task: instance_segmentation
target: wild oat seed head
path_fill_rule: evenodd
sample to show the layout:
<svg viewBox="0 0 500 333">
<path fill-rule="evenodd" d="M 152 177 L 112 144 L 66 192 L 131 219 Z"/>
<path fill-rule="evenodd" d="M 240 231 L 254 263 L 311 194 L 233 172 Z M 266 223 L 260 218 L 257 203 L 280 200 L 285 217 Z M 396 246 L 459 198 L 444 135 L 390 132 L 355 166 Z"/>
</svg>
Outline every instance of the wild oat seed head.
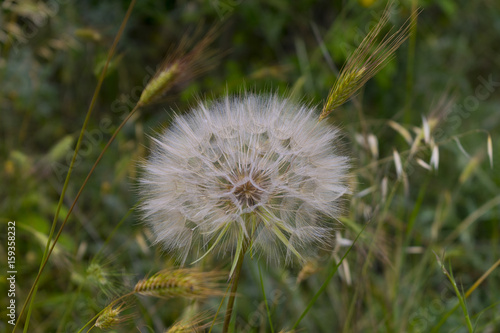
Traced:
<svg viewBox="0 0 500 333">
<path fill-rule="evenodd" d="M 218 34 L 218 25 L 211 28 L 202 35 L 202 29 L 201 24 L 192 34 L 184 36 L 176 47 L 170 49 L 166 57 L 151 80 L 147 84 L 139 98 L 138 105 L 145 106 L 157 101 L 176 85 L 189 80 L 197 76 L 211 68 L 218 59 L 221 53 L 210 48 L 210 46 Z"/>
<path fill-rule="evenodd" d="M 141 280 L 134 286 L 134 292 L 138 294 L 150 296 L 167 298 L 172 297 L 199 298 L 203 298 L 222 294 L 218 281 L 225 275 L 225 273 L 216 271 L 208 272 L 204 272 L 193 269 L 174 269 L 176 270 L 165 269 L 146 279 Z"/>
<path fill-rule="evenodd" d="M 120 315 L 124 308 L 124 303 L 120 303 L 120 305 L 114 307 L 110 306 L 106 307 L 100 316 L 96 320 L 95 326 L 103 330 L 109 330 L 115 328 L 121 323 L 129 317 L 121 317 Z"/>
<path fill-rule="evenodd" d="M 248 242 L 249 250 L 265 254 L 268 261 L 292 260 L 295 256 L 301 260 L 313 254 L 317 248 L 329 242 L 332 229 L 337 225 L 335 221 L 339 214 L 341 197 L 349 192 L 348 181 L 349 158 L 341 154 L 338 143 L 339 129 L 318 121 L 318 114 L 314 108 L 275 96 L 248 95 L 229 97 L 208 106 L 202 103 L 188 115 L 176 117 L 170 129 L 154 140 L 155 144 L 150 159 L 145 164 L 140 189 L 143 199 L 142 212 L 156 236 L 156 240 L 183 262 L 190 252 L 199 256 L 202 250 L 209 251 L 216 249 L 221 253 L 232 253 L 243 240 Z"/>
<path fill-rule="evenodd" d="M 415 25 L 419 10 L 415 10 L 407 21 L 403 25 L 400 29 L 393 33 L 390 32 L 385 35 L 380 42 L 377 42 L 377 38 L 385 25 L 389 20 L 390 13 L 394 5 L 393 0 L 389 1 L 383 14 L 378 23 L 373 27 L 353 53 L 349 57 L 345 65 L 342 69 L 328 96 L 326 103 L 324 104 L 320 119 L 326 118 L 332 111 L 340 106 L 356 94 L 363 85 L 378 72 L 393 58 L 394 53 L 407 38 Z"/>
</svg>

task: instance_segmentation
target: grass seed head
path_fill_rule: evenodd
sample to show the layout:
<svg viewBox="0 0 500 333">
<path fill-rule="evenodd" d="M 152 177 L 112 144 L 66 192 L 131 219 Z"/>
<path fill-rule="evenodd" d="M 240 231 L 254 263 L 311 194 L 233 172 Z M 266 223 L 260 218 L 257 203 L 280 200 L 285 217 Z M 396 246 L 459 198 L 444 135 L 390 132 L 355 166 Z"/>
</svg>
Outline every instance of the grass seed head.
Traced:
<svg viewBox="0 0 500 333">
<path fill-rule="evenodd" d="M 103 330 L 110 330 L 115 328 L 124 321 L 128 319 L 128 316 L 122 316 L 120 315 L 124 308 L 124 303 L 119 304 L 121 305 L 115 306 L 111 305 L 105 308 L 101 315 L 96 320 L 95 326 Z"/>
<path fill-rule="evenodd" d="M 348 59 L 345 65 L 341 71 L 328 96 L 320 116 L 320 120 L 324 119 L 334 110 L 351 98 L 360 88 L 392 59 L 394 53 L 404 41 L 408 38 L 410 30 L 414 25 L 419 11 L 414 12 L 401 28 L 394 33 L 385 35 L 379 44 L 377 44 L 377 38 L 381 31 L 388 21 L 392 5 L 392 1 L 390 1 L 376 26 L 371 30 L 358 47 Z"/>
<path fill-rule="evenodd" d="M 124 291 L 124 288 L 119 281 L 122 276 L 122 272 L 117 270 L 112 267 L 110 262 L 104 262 L 101 260 L 93 260 L 89 265 L 86 270 L 84 277 L 84 282 L 87 286 L 92 288 L 96 288 L 107 296 L 117 295 Z"/>
<path fill-rule="evenodd" d="M 151 80 L 142 93 L 139 102 L 140 105 L 146 105 L 158 98 L 162 95 L 166 93 L 174 84 L 179 75 L 179 63 L 173 63 L 167 68 L 163 70 L 155 77 Z"/>
<path fill-rule="evenodd" d="M 188 298 L 203 298 L 222 294 L 220 286 L 218 281 L 226 274 L 217 271 L 207 272 L 202 272 L 195 269 L 167 269 L 159 272 L 149 278 L 141 280 L 136 284 L 134 289 L 135 293 L 143 295 L 167 298 L 176 296 Z"/>
<path fill-rule="evenodd" d="M 141 95 L 139 100 L 138 105 L 143 106 L 156 102 L 163 96 L 170 91 L 172 87 L 187 81 L 210 69 L 218 59 L 219 55 L 216 51 L 209 48 L 213 41 L 217 35 L 217 27 L 211 28 L 202 38 L 198 38 L 201 32 L 201 26 L 194 33 L 192 37 L 184 36 L 177 47 L 169 51 L 167 56 L 160 66 L 156 73 L 146 86 Z"/>
</svg>

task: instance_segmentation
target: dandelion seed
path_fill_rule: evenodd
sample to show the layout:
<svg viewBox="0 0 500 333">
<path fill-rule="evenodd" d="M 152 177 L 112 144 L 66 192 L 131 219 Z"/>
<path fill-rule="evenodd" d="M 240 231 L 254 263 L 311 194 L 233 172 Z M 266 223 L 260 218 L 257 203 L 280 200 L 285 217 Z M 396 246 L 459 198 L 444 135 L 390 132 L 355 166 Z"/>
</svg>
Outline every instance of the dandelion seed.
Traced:
<svg viewBox="0 0 500 333">
<path fill-rule="evenodd" d="M 145 165 L 140 190 L 144 200 L 142 210 L 156 237 L 156 243 L 162 243 L 166 250 L 175 254 L 183 263 L 190 252 L 195 255 L 205 248 L 205 255 L 216 248 L 221 254 L 234 254 L 234 249 L 241 248 L 242 240 L 246 240 L 250 251 L 265 253 L 268 261 L 290 261 L 295 257 L 301 259 L 314 255 L 315 248 L 328 244 L 341 209 L 341 196 L 350 192 L 348 184 L 349 158 L 340 154 L 338 143 L 339 130 L 325 123 L 319 123 L 315 109 L 275 96 L 260 96 L 251 94 L 215 102 L 209 107 L 202 103 L 187 116 L 177 116 L 171 128 L 154 141 L 156 145 L 149 160 Z"/>
</svg>

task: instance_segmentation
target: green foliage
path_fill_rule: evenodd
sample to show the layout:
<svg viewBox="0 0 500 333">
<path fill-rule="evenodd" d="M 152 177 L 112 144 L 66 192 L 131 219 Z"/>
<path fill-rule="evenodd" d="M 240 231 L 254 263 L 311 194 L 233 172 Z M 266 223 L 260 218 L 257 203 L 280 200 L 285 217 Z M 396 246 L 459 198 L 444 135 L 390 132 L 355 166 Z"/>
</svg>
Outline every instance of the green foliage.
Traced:
<svg viewBox="0 0 500 333">
<path fill-rule="evenodd" d="M 307 307 L 308 312 L 298 327 L 308 332 L 389 332 L 468 331 L 471 325 L 477 332 L 500 330 L 498 268 L 468 295 L 466 291 L 500 258 L 500 175 L 498 168 L 500 121 L 500 61 L 500 7 L 496 1 L 418 1 L 423 10 L 418 19 L 414 51 L 405 42 L 388 65 L 369 81 L 353 101 L 335 110 L 327 120 L 344 127 L 346 151 L 354 158 L 355 194 L 349 201 L 334 251 L 323 250 L 318 262 L 300 283 L 296 283 L 301 268 L 258 267 L 258 259 L 248 255 L 242 269 L 235 309 L 237 331 L 271 331 L 269 316 L 275 332 L 292 327 Z M 245 90 L 290 92 L 322 107 L 342 65 L 383 12 L 385 4 L 371 1 L 280 1 L 239 0 L 151 1 L 138 1 L 103 84 L 77 159 L 58 221 L 60 225 L 94 161 L 122 120 L 129 114 L 158 64 L 186 33 L 220 24 L 218 37 L 214 43 L 221 57 L 212 70 L 176 88 L 159 103 L 140 110 L 123 128 L 90 179 L 40 279 L 29 332 L 76 332 L 114 299 L 133 289 L 133 285 L 146 275 L 174 265 L 169 257 L 150 242 L 151 234 L 129 210 L 137 204 L 136 185 L 139 161 L 148 156 L 149 136 L 168 125 L 175 112 L 187 112 L 200 96 L 220 96 Z M 0 171 L 1 267 L 6 267 L 6 222 L 16 220 L 17 307 L 19 312 L 37 273 L 73 151 L 106 56 L 126 11 L 129 1 L 4 1 L 0 6 Z M 120 332 L 150 331 L 161 332 L 177 321 L 191 302 L 177 297 L 168 300 L 140 298 L 135 308 L 123 308 L 125 315 L 136 314 L 119 328 Z M 389 21 L 399 27 L 412 10 L 409 2 L 398 3 Z M 201 261 L 202 269 L 231 268 L 231 261 L 221 262 L 213 252 Z M 198 305 L 214 315 L 221 299 L 209 298 Z M 433 251 L 454 269 L 449 281 L 437 263 Z M 6 307 L 2 301 L 0 331 L 12 331 L 6 321 Z M 395 150 L 401 158 L 403 172 L 398 174 L 394 162 Z M 6 271 L 1 271 L 0 290 L 7 290 Z M 343 256 L 363 227 L 363 232 L 342 263 Z M 493 157 L 487 151 L 488 134 L 492 136 Z M 426 137 L 422 117 L 430 124 L 430 135 Z M 397 127 L 410 134 L 412 140 L 407 142 Z M 213 331 L 220 331 L 220 322 Z"/>
</svg>

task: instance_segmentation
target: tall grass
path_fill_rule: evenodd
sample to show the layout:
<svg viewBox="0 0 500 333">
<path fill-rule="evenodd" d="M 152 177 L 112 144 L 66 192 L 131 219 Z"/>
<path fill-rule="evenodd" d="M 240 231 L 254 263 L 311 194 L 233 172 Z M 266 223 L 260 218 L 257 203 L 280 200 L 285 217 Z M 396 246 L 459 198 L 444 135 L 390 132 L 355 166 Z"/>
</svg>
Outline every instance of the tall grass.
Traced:
<svg viewBox="0 0 500 333">
<path fill-rule="evenodd" d="M 2 115 L 2 221 L 16 220 L 17 304 L 17 328 L 7 325 L 3 309 L 0 331 L 69 332 L 110 329 L 120 332 L 221 331 L 223 327 L 236 332 L 278 331 L 343 332 L 494 332 L 500 329 L 498 271 L 500 252 L 498 150 L 498 75 L 496 20 L 500 19 L 497 5 L 487 2 L 453 4 L 444 0 L 431 4 L 397 4 L 385 19 L 403 28 L 401 35 L 379 26 L 380 36 L 369 34 L 385 6 L 349 0 L 345 5 L 296 3 L 290 4 L 220 1 L 199 1 L 166 9 L 143 3 L 128 8 L 118 1 L 100 5 L 68 3 L 50 11 L 41 3 L 6 3 L 1 9 L 0 104 L 5 111 Z M 354 161 L 352 186 L 355 190 L 337 231 L 335 249 L 321 249 L 317 260 L 293 267 L 274 266 L 250 252 L 235 267 L 212 252 L 191 268 L 174 269 L 174 261 L 151 243 L 152 233 L 139 223 L 134 188 L 139 160 L 146 157 L 147 136 L 159 127 L 168 127 L 175 113 L 184 113 L 200 96 L 239 92 L 245 85 L 257 91 L 286 90 L 324 107 L 323 121 L 343 126 L 346 150 Z M 208 33 L 189 43 L 184 30 L 195 22 Z M 370 48 L 354 51 L 367 34 L 373 45 L 387 46 L 370 58 Z M 418 20 L 404 26 L 405 19 L 419 6 L 423 7 Z M 336 72 L 352 53 L 363 60 Z M 240 280 L 232 290 L 226 274 L 234 268 Z M 21 33 L 28 22 L 35 23 L 36 33 L 30 37 Z M 226 302 L 234 302 L 233 315 L 222 319 Z M 211 31 L 207 22 L 225 20 L 223 27 Z M 74 22 L 74 11 L 89 11 L 80 22 Z M 338 92 L 345 82 L 353 82 L 345 95 Z M 410 43 L 395 51 L 409 31 Z M 367 75 L 363 66 L 367 55 L 372 61 Z M 95 78 L 89 67 L 102 68 Z M 382 39 L 381 35 L 396 36 L 393 42 Z M 395 55 L 386 62 L 387 48 Z M 344 81 L 358 74 L 363 80 Z"/>
</svg>

